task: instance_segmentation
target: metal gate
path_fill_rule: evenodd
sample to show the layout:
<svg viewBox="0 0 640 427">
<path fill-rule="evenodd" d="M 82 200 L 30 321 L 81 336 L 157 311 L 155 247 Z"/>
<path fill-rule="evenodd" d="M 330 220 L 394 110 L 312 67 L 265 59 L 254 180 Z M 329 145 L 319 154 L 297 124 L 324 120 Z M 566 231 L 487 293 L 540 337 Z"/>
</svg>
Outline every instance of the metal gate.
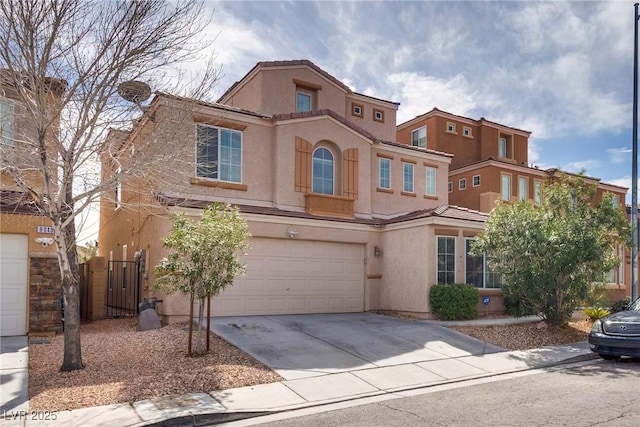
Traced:
<svg viewBox="0 0 640 427">
<path fill-rule="evenodd" d="M 112 260 L 108 262 L 108 281 L 105 302 L 105 317 L 110 318 L 138 316 L 138 305 L 140 301 L 140 290 L 142 279 L 144 255 L 137 253 L 134 261 L 114 261 Z"/>
</svg>

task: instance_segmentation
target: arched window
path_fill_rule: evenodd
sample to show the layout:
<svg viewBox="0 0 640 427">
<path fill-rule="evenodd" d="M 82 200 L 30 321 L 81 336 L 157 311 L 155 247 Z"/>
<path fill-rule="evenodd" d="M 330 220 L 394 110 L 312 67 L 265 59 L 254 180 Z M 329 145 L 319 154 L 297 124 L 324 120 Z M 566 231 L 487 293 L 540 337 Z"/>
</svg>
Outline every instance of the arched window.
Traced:
<svg viewBox="0 0 640 427">
<path fill-rule="evenodd" d="M 319 147 L 313 153 L 313 160 L 312 169 L 313 179 L 312 190 L 314 193 L 329 194 L 334 194 L 334 156 L 327 148 Z"/>
</svg>

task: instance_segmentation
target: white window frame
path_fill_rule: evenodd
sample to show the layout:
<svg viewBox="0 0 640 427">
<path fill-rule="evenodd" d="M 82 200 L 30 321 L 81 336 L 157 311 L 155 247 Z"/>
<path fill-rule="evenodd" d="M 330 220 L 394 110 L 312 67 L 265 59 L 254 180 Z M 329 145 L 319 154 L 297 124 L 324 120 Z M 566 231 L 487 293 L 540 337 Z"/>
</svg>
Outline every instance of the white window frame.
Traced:
<svg viewBox="0 0 640 427">
<path fill-rule="evenodd" d="M 474 175 L 472 178 L 472 185 L 473 187 L 477 187 L 481 185 L 481 176 L 479 175 Z M 477 185 L 476 182 L 476 178 L 477 180 Z"/>
<path fill-rule="evenodd" d="M 317 194 L 335 195 L 336 175 L 336 156 L 334 152 L 325 146 L 319 146 L 314 149 L 312 155 L 312 191 Z M 332 157 L 331 162 L 332 168 L 332 172 L 331 193 L 320 192 L 316 192 L 315 183 L 315 172 L 316 168 L 315 163 L 316 158 L 315 155 L 319 150 L 325 150 L 330 153 Z"/>
<path fill-rule="evenodd" d="M 411 132 L 412 146 L 419 148 L 427 148 L 427 126 L 423 126 L 415 129 Z"/>
<path fill-rule="evenodd" d="M 313 107 L 313 95 L 310 93 L 306 91 L 300 90 L 296 90 L 296 98 L 295 102 L 296 112 L 303 112 L 312 111 Z M 299 96 L 303 96 L 308 98 L 309 102 L 309 108 L 307 109 L 301 109 L 301 105 L 299 102 Z"/>
<path fill-rule="evenodd" d="M 425 195 L 430 196 L 437 196 L 437 168 L 430 166 L 425 166 Z"/>
<path fill-rule="evenodd" d="M 499 287 L 494 286 L 488 287 L 487 285 L 489 274 L 497 274 L 490 271 L 486 254 L 482 254 L 482 286 L 476 286 L 476 288 L 481 289 L 502 289 L 502 282 Z M 468 272 L 468 259 L 469 255 L 467 250 L 468 242 L 477 240 L 472 237 L 470 238 L 465 238 L 465 267 L 464 274 L 465 282 L 470 282 L 467 280 Z"/>
<path fill-rule="evenodd" d="M 534 180 L 534 204 L 537 205 L 541 205 L 542 203 L 542 182 L 539 180 Z"/>
<path fill-rule="evenodd" d="M 234 183 L 242 183 L 243 171 L 243 148 L 244 144 L 242 131 L 216 126 L 212 126 L 198 123 L 196 126 L 195 151 L 195 176 L 201 179 Z M 199 152 L 198 147 L 199 143 L 198 136 L 198 129 L 200 128 L 216 129 L 218 133 L 217 138 L 217 151 L 218 149 L 215 171 L 203 174 L 199 169 L 202 167 L 213 167 L 210 165 L 204 165 L 203 163 L 199 163 Z M 236 134 L 240 136 L 239 158 L 239 164 L 235 164 L 230 162 L 223 163 L 221 160 L 222 142 L 222 132 L 229 132 L 231 135 Z M 238 180 L 234 180 L 232 176 L 228 176 L 229 179 L 224 179 L 220 178 L 222 167 L 226 167 L 230 168 L 239 167 L 240 175 Z M 231 175 L 230 169 L 227 174 Z M 229 155 L 229 159 L 231 159 L 232 155 Z M 209 175 L 216 175 L 214 176 L 207 176 Z"/>
<path fill-rule="evenodd" d="M 457 273 L 456 264 L 456 240 L 457 240 L 455 236 L 436 236 L 436 246 L 435 250 L 436 256 L 436 283 L 439 284 L 457 283 L 456 278 Z M 454 243 L 453 246 L 453 254 L 447 253 L 442 254 L 445 256 L 453 256 L 453 270 L 446 269 L 444 270 L 440 270 L 440 263 L 438 262 L 440 255 L 439 249 L 440 245 L 440 239 L 452 239 Z M 440 275 L 442 271 L 446 275 L 453 273 L 453 281 L 440 281 Z"/>
<path fill-rule="evenodd" d="M 465 190 L 466 188 L 466 178 L 463 178 L 459 180 L 459 190 Z"/>
<path fill-rule="evenodd" d="M 391 187 L 391 160 L 387 158 L 381 157 L 379 159 L 379 185 L 378 183 L 379 188 L 386 189 L 390 189 Z M 387 182 L 387 186 L 383 186 L 383 164 L 386 164 L 388 166 L 386 170 L 388 174 L 386 178 Z"/>
<path fill-rule="evenodd" d="M 448 192 L 451 193 L 453 192 L 453 182 L 448 182 Z"/>
<path fill-rule="evenodd" d="M 403 162 L 403 192 L 410 193 L 414 193 L 414 181 L 415 177 L 414 172 L 414 163 Z M 410 176 L 411 178 L 409 182 L 407 179 L 407 173 L 410 172 Z"/>
<path fill-rule="evenodd" d="M 501 176 L 501 199 L 508 202 L 511 201 L 511 180 L 512 176 L 510 174 L 502 173 Z M 505 186 L 505 178 L 507 182 Z"/>
<path fill-rule="evenodd" d="M 499 137 L 499 139 L 498 156 L 502 158 L 507 158 L 507 139 L 504 137 Z"/>
<path fill-rule="evenodd" d="M 518 200 L 521 201 L 525 201 L 527 200 L 528 186 L 528 178 L 524 177 L 518 177 Z M 524 188 L 522 187 L 524 182 Z"/>
<path fill-rule="evenodd" d="M 115 210 L 121 208 L 122 202 L 122 183 L 119 177 L 115 188 Z M 116 172 L 119 176 L 121 173 L 121 167 L 119 166 L 116 171 Z"/>
</svg>

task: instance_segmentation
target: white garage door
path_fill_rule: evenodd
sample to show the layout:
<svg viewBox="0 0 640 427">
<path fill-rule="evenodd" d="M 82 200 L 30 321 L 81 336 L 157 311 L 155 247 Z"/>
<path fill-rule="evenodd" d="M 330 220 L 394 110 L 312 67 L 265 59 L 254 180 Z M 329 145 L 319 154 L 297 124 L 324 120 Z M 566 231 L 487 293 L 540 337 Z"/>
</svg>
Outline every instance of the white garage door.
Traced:
<svg viewBox="0 0 640 427">
<path fill-rule="evenodd" d="M 0 234 L 0 336 L 26 335 L 27 292 L 28 235 Z"/>
<path fill-rule="evenodd" d="M 217 297 L 212 300 L 212 316 L 349 312 L 360 312 L 364 310 L 364 245 L 306 241 L 286 239 L 253 238 L 250 243 L 252 248 L 243 260 L 247 265 L 247 275 L 239 278 Z"/>
</svg>

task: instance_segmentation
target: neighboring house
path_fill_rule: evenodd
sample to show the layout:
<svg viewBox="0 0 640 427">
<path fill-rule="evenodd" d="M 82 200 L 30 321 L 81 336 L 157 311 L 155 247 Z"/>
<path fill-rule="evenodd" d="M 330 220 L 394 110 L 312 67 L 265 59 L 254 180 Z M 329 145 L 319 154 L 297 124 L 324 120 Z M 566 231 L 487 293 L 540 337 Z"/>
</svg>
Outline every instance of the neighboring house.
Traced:
<svg viewBox="0 0 640 427">
<path fill-rule="evenodd" d="M 0 148 L 2 172 L 0 179 L 0 336 L 23 335 L 27 333 L 54 333 L 62 331 L 61 314 L 61 283 L 57 256 L 53 245 L 43 244 L 36 240 L 44 239 L 53 237 L 50 221 L 36 209 L 29 195 L 20 188 L 5 171 L 6 167 L 27 167 L 25 157 L 21 155 L 22 150 L 29 150 L 29 141 L 35 139 L 35 133 L 25 109 L 15 88 L 9 82 L 6 76 L 6 70 L 0 70 Z M 36 173 L 31 176 L 31 184 L 37 187 L 40 176 Z"/>
<path fill-rule="evenodd" d="M 528 140 L 530 132 L 489 121 L 483 118 L 476 120 L 448 113 L 435 108 L 430 111 L 413 119 L 401 124 L 397 128 L 397 141 L 405 145 L 453 153 L 448 180 L 449 203 L 459 206 L 483 212 L 490 212 L 498 201 L 513 202 L 528 200 L 540 205 L 543 197 L 543 187 L 546 182 L 559 180 L 563 172 L 555 168 L 543 170 L 528 164 Z M 607 287 L 610 299 L 615 300 L 630 295 L 630 268 L 624 267 L 630 264 L 630 254 L 619 247 L 619 254 L 623 261 L 617 271 L 612 272 L 609 276 Z M 596 178 L 585 177 L 586 182 L 597 185 L 596 197 L 599 199 L 604 192 L 613 194 L 618 205 L 623 209 L 627 188 L 605 183 Z M 467 282 L 479 285 L 468 278 Z"/>
<path fill-rule="evenodd" d="M 488 214 L 449 205 L 447 185 L 452 155 L 440 150 L 409 146 L 396 142 L 396 103 L 359 94 L 309 61 L 260 62 L 214 104 L 156 93 L 147 111 L 128 134 L 113 130 L 114 145 L 122 153 L 135 153 L 138 146 L 175 147 L 172 162 L 163 164 L 164 178 L 154 179 L 134 174 L 101 200 L 100 255 L 112 260 L 144 258 L 142 296 L 153 296 L 153 268 L 166 254 L 160 240 L 171 230 L 170 213 L 185 212 L 196 219 L 208 202 L 225 201 L 238 206 L 252 233 L 251 249 L 245 257 L 247 274 L 213 300 L 213 316 L 346 312 L 385 309 L 430 316 L 429 289 L 437 283 L 465 282 L 467 265 L 473 264 L 474 272 L 483 276 L 486 262 L 464 256 L 468 239 L 480 234 Z M 188 297 L 164 296 L 158 311 L 165 322 L 186 321 L 189 312 Z M 103 174 L 108 175 L 124 166 L 115 152 L 103 155 Z M 487 310 L 501 310 L 500 290 L 487 289 L 485 293 L 497 295 Z"/>
</svg>

